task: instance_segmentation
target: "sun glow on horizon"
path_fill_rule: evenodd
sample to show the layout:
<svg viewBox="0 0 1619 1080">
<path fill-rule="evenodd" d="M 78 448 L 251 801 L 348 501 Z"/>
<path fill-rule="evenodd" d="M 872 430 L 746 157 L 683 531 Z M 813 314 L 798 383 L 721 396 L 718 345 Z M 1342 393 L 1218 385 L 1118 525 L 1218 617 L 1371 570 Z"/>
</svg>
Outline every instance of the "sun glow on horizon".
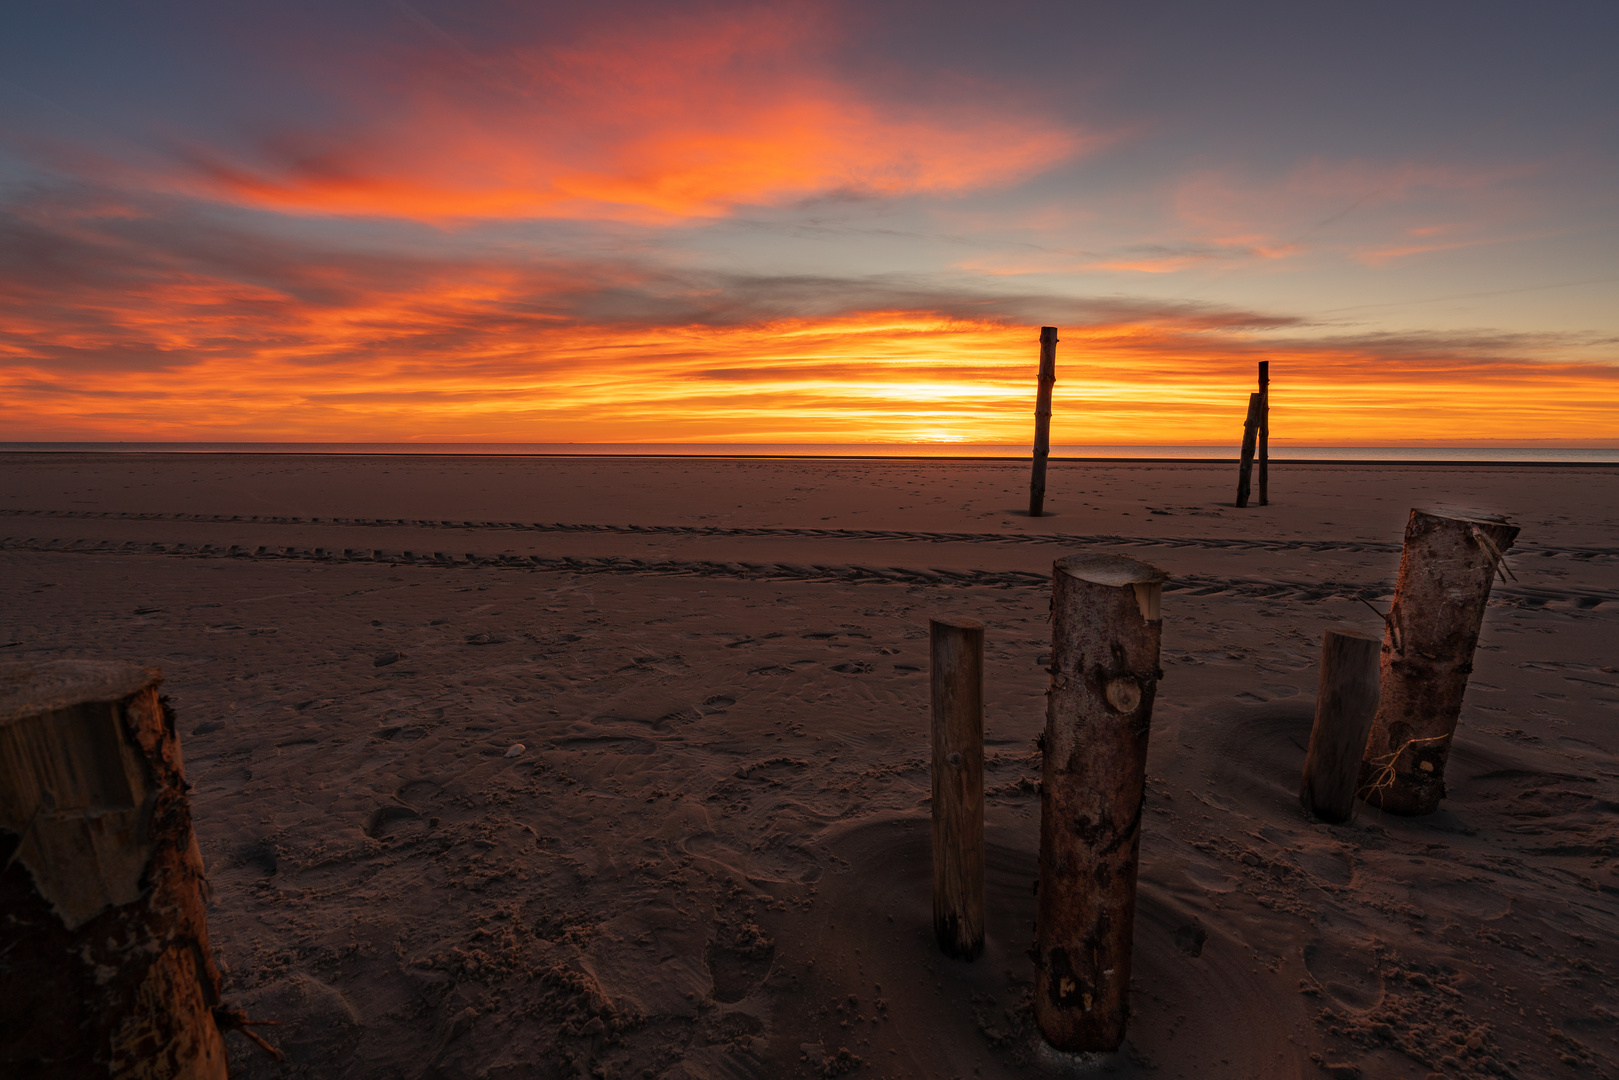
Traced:
<svg viewBox="0 0 1619 1080">
<path fill-rule="evenodd" d="M 144 306 L 121 329 L 143 338 L 162 323 L 159 348 L 184 361 L 152 371 L 99 371 L 93 390 L 31 361 L 15 343 L 0 351 L 13 438 L 329 441 L 453 440 L 544 442 L 958 442 L 1015 444 L 1030 438 L 1037 349 L 1035 328 L 897 310 L 727 326 L 614 327 L 564 324 L 542 318 L 470 332 L 464 310 L 489 304 L 487 288 L 458 288 L 424 300 L 314 314 L 278 339 L 254 341 L 193 291 L 185 299 L 189 317 L 168 323 Z M 1459 357 L 1440 351 L 1391 358 L 1357 345 L 1273 341 L 1258 333 L 1127 322 L 1062 329 L 1052 442 L 1078 444 L 1224 444 L 1236 438 L 1257 358 L 1272 361 L 1272 429 L 1278 440 L 1315 445 L 1394 444 L 1488 432 L 1491 438 L 1612 440 L 1619 411 L 1619 380 L 1608 366 Z M 1466 396 L 1456 395 L 1455 380 L 1464 370 L 1471 381 Z"/>
</svg>

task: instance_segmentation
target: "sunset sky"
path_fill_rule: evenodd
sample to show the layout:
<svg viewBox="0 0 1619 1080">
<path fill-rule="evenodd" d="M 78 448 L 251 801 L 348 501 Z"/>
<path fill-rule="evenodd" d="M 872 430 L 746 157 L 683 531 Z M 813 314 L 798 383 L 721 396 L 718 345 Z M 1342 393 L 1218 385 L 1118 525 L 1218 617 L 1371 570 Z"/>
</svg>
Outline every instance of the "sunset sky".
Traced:
<svg viewBox="0 0 1619 1080">
<path fill-rule="evenodd" d="M 355 0 L 199 3 L 55 0 L 0 8 L 0 439 L 629 442 L 1028 442 L 1041 324 L 1061 327 L 1053 441 L 1070 444 L 1227 444 L 1238 437 L 1256 360 L 1272 360 L 1276 444 L 1619 445 L 1619 3 L 1558 3 L 678 3 Z"/>
</svg>

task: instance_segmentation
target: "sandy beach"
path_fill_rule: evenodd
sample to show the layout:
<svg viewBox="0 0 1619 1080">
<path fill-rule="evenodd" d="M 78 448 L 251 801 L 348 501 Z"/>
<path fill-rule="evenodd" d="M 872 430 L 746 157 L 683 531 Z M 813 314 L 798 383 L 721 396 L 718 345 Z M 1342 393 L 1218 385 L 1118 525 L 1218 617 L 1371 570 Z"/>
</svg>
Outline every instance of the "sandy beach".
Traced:
<svg viewBox="0 0 1619 1080">
<path fill-rule="evenodd" d="M 252 1078 L 907 1077 L 1619 1077 L 1619 466 L 1271 465 L 1271 506 L 1234 510 L 1235 465 L 1053 462 L 1044 518 L 1026 516 L 1028 466 L 1017 462 L 214 455 L 11 454 L 0 477 L 0 656 L 114 658 L 159 666 L 177 712 L 195 821 L 212 888 L 208 922 L 228 994 L 287 1056 L 280 1065 L 232 1034 L 233 1075 Z M 1129 1037 L 1118 1056 L 1085 1063 L 1044 1049 L 1028 1006 L 1039 817 L 1037 736 L 1044 723 L 1051 562 L 1079 550 L 1121 551 L 1166 569 L 1161 681 L 1151 735 Z M 1362 808 L 1348 825 L 1314 823 L 1296 801 L 1326 628 L 1373 631 L 1391 593 L 1409 509 L 1432 506 L 1502 512 L 1523 529 L 1489 609 L 1438 813 L 1413 820 Z M 927 624 L 942 613 L 986 624 L 988 927 L 985 955 L 969 965 L 940 956 L 931 929 Z"/>
</svg>

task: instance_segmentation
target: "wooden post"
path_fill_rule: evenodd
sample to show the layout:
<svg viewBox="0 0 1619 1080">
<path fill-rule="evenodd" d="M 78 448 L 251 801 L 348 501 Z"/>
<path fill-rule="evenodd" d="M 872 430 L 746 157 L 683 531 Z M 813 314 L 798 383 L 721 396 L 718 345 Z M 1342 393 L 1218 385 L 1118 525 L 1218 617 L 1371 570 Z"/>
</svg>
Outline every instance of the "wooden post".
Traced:
<svg viewBox="0 0 1619 1080">
<path fill-rule="evenodd" d="M 1434 812 L 1445 793 L 1443 774 L 1494 578 L 1520 529 L 1494 515 L 1465 516 L 1414 508 L 1407 526 L 1398 578 L 1380 652 L 1381 682 L 1379 704 L 1364 753 L 1360 776 L 1361 797 L 1373 805 L 1399 814 L 1416 815 Z"/>
<path fill-rule="evenodd" d="M 1127 1018 L 1138 856 L 1148 734 L 1159 670 L 1161 570 L 1129 557 L 1087 553 L 1059 559 L 1054 563 L 1051 680 L 1043 745 L 1041 840 L 1036 921 L 1034 1013 L 1042 1033 L 1053 1046 L 1065 1051 L 1115 1050 L 1123 1040 Z"/>
<path fill-rule="evenodd" d="M 1055 378 L 1055 347 L 1059 340 L 1056 327 L 1042 327 L 1040 335 L 1041 348 L 1038 375 L 1038 388 L 1029 513 L 1031 517 L 1041 517 L 1045 495 L 1052 394 Z"/>
<path fill-rule="evenodd" d="M 932 821 L 934 926 L 941 949 L 951 957 L 971 961 L 983 951 L 984 935 L 983 663 L 984 628 L 980 622 L 964 619 L 931 619 L 930 624 L 932 711 Z"/>
<path fill-rule="evenodd" d="M 113 662 L 59 660 L 0 663 L 0 913 L 0 1074 L 48 1077 L 110 1076 L 124 1080 L 226 1080 L 228 1062 L 215 1018 L 220 978 L 207 946 L 204 870 L 192 827 L 173 715 L 159 697 L 157 670 Z"/>
<path fill-rule="evenodd" d="M 1350 819 L 1359 782 L 1360 764 L 1379 698 L 1379 639 L 1367 635 L 1328 629 L 1324 635 L 1316 712 L 1301 782 L 1300 801 L 1306 809 L 1322 820 L 1340 824 Z"/>
<path fill-rule="evenodd" d="M 1252 393 L 1249 398 L 1248 410 L 1245 418 L 1239 470 L 1239 479 L 1235 507 L 1244 508 L 1249 504 L 1251 477 L 1254 460 L 1256 440 L 1262 408 L 1262 394 Z"/>
<path fill-rule="evenodd" d="M 1261 407 L 1258 437 L 1258 473 L 1259 503 L 1262 507 L 1268 505 L 1268 409 L 1269 361 L 1260 361 L 1258 365 L 1258 378 Z"/>
</svg>

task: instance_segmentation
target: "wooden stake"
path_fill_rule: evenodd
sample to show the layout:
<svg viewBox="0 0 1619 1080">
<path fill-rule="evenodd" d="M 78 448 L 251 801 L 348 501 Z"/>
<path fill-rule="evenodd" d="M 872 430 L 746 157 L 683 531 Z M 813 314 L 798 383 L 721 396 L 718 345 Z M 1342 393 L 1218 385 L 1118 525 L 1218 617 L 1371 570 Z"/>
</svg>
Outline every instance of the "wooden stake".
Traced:
<svg viewBox="0 0 1619 1080">
<path fill-rule="evenodd" d="M 1042 327 L 1040 337 L 1041 350 L 1038 377 L 1038 390 L 1029 513 L 1031 517 L 1041 517 L 1045 495 L 1052 393 L 1055 380 L 1055 347 L 1059 340 L 1056 327 Z"/>
<path fill-rule="evenodd" d="M 1125 556 L 1091 554 L 1066 557 L 1054 563 L 1051 682 L 1043 747 L 1041 842 L 1036 922 L 1034 1011 L 1042 1033 L 1053 1046 L 1066 1051 L 1114 1050 L 1121 1044 L 1127 1022 L 1133 921 L 1148 734 L 1159 670 L 1161 570 Z"/>
<path fill-rule="evenodd" d="M 1248 410 L 1245 419 L 1239 471 L 1239 480 L 1235 506 L 1243 509 L 1248 505 L 1252 470 L 1254 461 L 1256 440 L 1262 409 L 1262 394 L 1254 393 L 1249 396 Z"/>
<path fill-rule="evenodd" d="M 983 624 L 968 619 L 931 619 L 930 628 L 932 703 L 932 818 L 934 927 L 941 949 L 951 957 L 971 961 L 981 953 L 984 942 L 983 705 Z"/>
<path fill-rule="evenodd" d="M 1348 820 L 1352 812 L 1359 780 L 1360 764 L 1379 699 L 1379 639 L 1362 634 L 1328 629 L 1324 635 L 1319 686 L 1315 717 L 1301 782 L 1300 801 L 1306 809 L 1322 820 L 1339 824 Z"/>
<path fill-rule="evenodd" d="M 1258 440 L 1258 471 L 1259 505 L 1268 506 L 1268 407 L 1269 361 L 1260 361 L 1258 365 L 1259 392 L 1262 396 Z"/>
<path fill-rule="evenodd" d="M 59 1077 L 93 1076 L 226 1080 L 225 1048 L 215 1020 L 220 978 L 207 946 L 204 869 L 192 828 L 173 716 L 158 696 L 158 671 L 111 662 L 61 660 L 0 663 L 0 913 L 0 1074 Z"/>
<path fill-rule="evenodd" d="M 1520 531 L 1503 518 L 1490 515 L 1467 516 L 1414 508 L 1407 526 L 1397 584 L 1381 648 L 1381 692 L 1360 772 L 1361 797 L 1373 805 L 1399 814 L 1416 815 L 1434 812 L 1445 793 L 1443 774 L 1495 574 L 1506 573 L 1502 557 Z"/>
</svg>

